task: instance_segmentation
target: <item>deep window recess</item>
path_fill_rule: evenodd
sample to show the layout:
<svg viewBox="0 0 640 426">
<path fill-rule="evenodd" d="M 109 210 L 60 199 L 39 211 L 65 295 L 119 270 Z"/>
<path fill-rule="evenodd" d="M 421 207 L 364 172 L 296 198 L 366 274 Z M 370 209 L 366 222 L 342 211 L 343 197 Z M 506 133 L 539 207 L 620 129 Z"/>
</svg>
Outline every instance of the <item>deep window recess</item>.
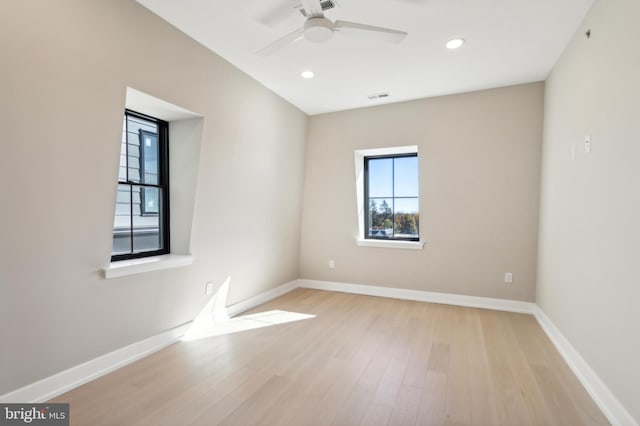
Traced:
<svg viewBox="0 0 640 426">
<path fill-rule="evenodd" d="M 364 157 L 364 175 L 365 239 L 419 241 L 419 200 L 418 159 L 417 154 L 408 154 Z"/>
<path fill-rule="evenodd" d="M 125 112 L 121 150 L 112 247 L 112 261 L 166 254 L 169 253 L 169 209 L 168 130 L 168 123 L 153 117 L 127 110 Z"/>
</svg>

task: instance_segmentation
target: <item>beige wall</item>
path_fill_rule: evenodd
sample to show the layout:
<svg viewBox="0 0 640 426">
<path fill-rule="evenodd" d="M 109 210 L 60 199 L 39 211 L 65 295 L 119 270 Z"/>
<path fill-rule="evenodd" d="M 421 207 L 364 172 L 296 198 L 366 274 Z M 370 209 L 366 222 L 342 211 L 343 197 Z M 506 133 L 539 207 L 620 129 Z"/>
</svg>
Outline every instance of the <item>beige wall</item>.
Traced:
<svg viewBox="0 0 640 426">
<path fill-rule="evenodd" d="M 640 423 L 640 311 L 637 304 L 640 299 L 640 66 L 640 3 L 636 0 L 598 0 L 547 81 L 542 172 L 539 258 L 537 302 L 632 415 Z M 587 134 L 592 136 L 592 152 L 586 155 L 582 143 Z M 588 40 L 583 34 L 590 28 L 593 35 Z M 572 144 L 576 147 L 575 161 L 571 154 Z"/>
<path fill-rule="evenodd" d="M 634 0 L 599 0 L 546 84 L 538 279 L 536 291 L 538 204 L 544 85 L 539 83 L 317 116 L 308 117 L 138 5 L 128 0 L 15 1 L 0 1 L 0 203 L 0 395 L 192 319 L 207 300 L 203 293 L 206 280 L 219 284 L 231 276 L 230 304 L 299 277 L 530 301 L 535 299 L 633 415 L 639 420 L 640 339 L 636 338 L 640 315 L 632 303 L 640 299 L 638 251 L 640 206 L 639 194 L 640 74 L 640 31 L 634 22 L 640 14 L 640 4 Z M 192 266 L 105 281 L 100 272 L 109 260 L 121 127 L 127 85 L 203 115 L 200 155 L 180 155 L 198 171 L 194 206 L 179 206 L 180 216 L 194 221 L 177 225 L 193 232 L 178 243 L 190 247 L 196 259 Z M 426 244 L 422 251 L 358 247 L 353 150 L 414 144 L 419 146 L 421 182 L 421 233 Z M 587 156 L 580 145 L 585 134 L 592 134 L 593 152 Z M 510 286 L 501 281 L 506 270 L 515 274 Z M 304 220 L 301 226 L 302 181 L 305 185 Z M 594 36 L 588 41 L 581 34 L 589 27 Z M 328 269 L 328 259 L 336 260 L 336 269 Z"/>
<path fill-rule="evenodd" d="M 535 292 L 540 157 L 544 87 L 543 82 L 524 85 L 335 113 L 311 117 L 309 124 L 300 272 L 302 278 L 374 285 L 528 301 L 533 301 Z M 354 150 L 417 144 L 420 158 L 421 236 L 426 243 L 423 250 L 407 250 L 356 246 L 357 226 Z M 513 272 L 514 284 L 503 283 L 504 272 Z M 335 269 L 327 268 L 330 258 L 336 261 Z"/>
<path fill-rule="evenodd" d="M 127 0 L 96 0 L 0 1 L 0 126 L 1 130 L 0 164 L 0 395 L 192 319 L 208 300 L 203 291 L 207 280 L 219 284 L 231 276 L 230 304 L 297 278 L 307 116 L 134 2 Z M 192 266 L 108 280 L 101 278 L 100 270 L 109 263 L 123 110 L 127 85 L 204 116 L 199 156 L 180 155 L 179 161 L 195 160 L 191 167 L 198 170 L 191 243 L 182 239 L 175 244 L 191 247 L 195 261 Z M 190 221 L 191 206 L 176 206 L 176 215 Z M 180 228 L 190 230 L 189 222 Z"/>
</svg>

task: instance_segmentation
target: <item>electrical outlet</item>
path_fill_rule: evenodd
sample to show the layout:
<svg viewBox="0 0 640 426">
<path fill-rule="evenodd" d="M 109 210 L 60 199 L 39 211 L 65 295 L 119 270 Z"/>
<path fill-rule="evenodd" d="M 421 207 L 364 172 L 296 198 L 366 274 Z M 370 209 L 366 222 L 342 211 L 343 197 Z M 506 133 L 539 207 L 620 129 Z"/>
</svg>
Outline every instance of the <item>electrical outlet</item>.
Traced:
<svg viewBox="0 0 640 426">
<path fill-rule="evenodd" d="M 513 281 L 513 274 L 509 272 L 506 272 L 504 275 L 504 282 L 507 283 L 512 283 Z"/>
<path fill-rule="evenodd" d="M 335 260 L 331 259 L 333 260 L 329 260 L 328 265 L 330 269 L 334 269 L 335 267 Z"/>
<path fill-rule="evenodd" d="M 213 282 L 207 282 L 205 288 L 205 295 L 209 295 L 213 293 Z"/>
</svg>

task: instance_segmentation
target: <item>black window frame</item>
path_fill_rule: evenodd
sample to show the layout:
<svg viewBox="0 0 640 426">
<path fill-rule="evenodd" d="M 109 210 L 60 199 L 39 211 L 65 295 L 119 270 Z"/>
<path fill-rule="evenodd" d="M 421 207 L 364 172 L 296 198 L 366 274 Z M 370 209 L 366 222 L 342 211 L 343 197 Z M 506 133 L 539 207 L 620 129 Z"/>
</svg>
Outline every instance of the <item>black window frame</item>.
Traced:
<svg viewBox="0 0 640 426">
<path fill-rule="evenodd" d="M 134 241 L 133 210 L 130 211 L 130 234 L 131 248 L 129 253 L 112 254 L 111 262 L 170 254 L 170 221 L 169 190 L 169 123 L 158 118 L 125 108 L 125 134 L 127 146 L 126 165 L 126 179 L 121 181 L 118 177 L 118 187 L 122 185 L 130 187 L 130 205 L 133 206 L 133 187 L 141 187 L 140 195 L 141 199 L 140 212 L 142 216 L 159 216 L 159 220 L 161 248 L 156 250 L 134 251 Z M 144 183 L 144 167 L 142 163 L 143 149 L 140 145 L 140 182 L 135 182 L 128 179 L 129 174 L 128 117 L 134 117 L 154 123 L 157 127 L 158 161 L 158 175 L 157 184 Z M 144 198 L 144 188 L 159 188 L 162 195 L 159 204 L 157 213 L 146 213 L 143 208 Z M 138 137 L 141 138 L 141 132 Z"/>
<path fill-rule="evenodd" d="M 420 227 L 418 222 L 417 227 L 418 237 L 395 237 L 395 203 L 391 206 L 392 214 L 392 220 L 394 231 L 391 236 L 381 236 L 369 235 L 370 223 L 370 198 L 391 198 L 392 200 L 404 198 L 417 198 L 419 204 L 420 195 L 413 197 L 402 196 L 396 197 L 394 193 L 391 197 L 369 197 L 369 160 L 391 159 L 413 157 L 418 158 L 418 152 L 412 153 L 378 155 L 364 156 L 364 233 L 364 239 L 388 241 L 412 241 L 416 242 L 420 241 Z M 395 162 L 394 160 L 392 171 L 392 191 L 395 191 L 394 179 L 395 171 Z M 418 215 L 421 213 L 418 209 Z"/>
</svg>

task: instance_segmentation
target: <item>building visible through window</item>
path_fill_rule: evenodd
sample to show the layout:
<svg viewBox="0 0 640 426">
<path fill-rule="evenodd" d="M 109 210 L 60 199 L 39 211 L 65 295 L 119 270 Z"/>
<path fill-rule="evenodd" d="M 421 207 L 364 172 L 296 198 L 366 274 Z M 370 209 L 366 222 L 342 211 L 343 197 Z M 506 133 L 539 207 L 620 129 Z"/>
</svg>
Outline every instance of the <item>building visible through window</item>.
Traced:
<svg viewBox="0 0 640 426">
<path fill-rule="evenodd" d="M 419 241 L 419 195 L 418 162 L 417 153 L 396 155 L 364 157 L 365 182 L 364 186 L 365 228 L 365 239 L 377 239 Z"/>
<path fill-rule="evenodd" d="M 168 122 L 128 110 L 125 113 L 120 160 L 113 236 L 112 261 L 163 254 L 169 253 L 168 152 Z"/>
</svg>

